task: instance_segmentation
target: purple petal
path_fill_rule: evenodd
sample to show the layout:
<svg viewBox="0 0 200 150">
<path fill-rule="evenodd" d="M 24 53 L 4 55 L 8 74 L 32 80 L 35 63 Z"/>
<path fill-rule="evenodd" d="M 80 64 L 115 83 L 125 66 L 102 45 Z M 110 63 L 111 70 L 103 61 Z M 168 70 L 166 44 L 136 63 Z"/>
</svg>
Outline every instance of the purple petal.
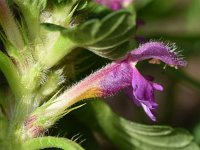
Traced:
<svg viewBox="0 0 200 150">
<path fill-rule="evenodd" d="M 187 62 L 183 60 L 178 53 L 179 52 L 175 52 L 175 47 L 173 44 L 171 47 L 168 45 L 163 44 L 165 43 L 155 42 L 149 42 L 142 45 L 138 48 L 130 53 L 129 57 L 133 60 L 131 61 L 139 61 L 152 58 L 157 59 L 158 59 L 169 65 L 174 66 L 181 67 L 186 66 Z"/>
<path fill-rule="evenodd" d="M 111 9 L 115 11 L 124 8 L 122 7 L 127 7 L 132 1 L 133 0 L 95 0 L 96 2 Z"/>
<path fill-rule="evenodd" d="M 147 114 L 152 120 L 156 120 L 153 118 L 155 118 L 151 110 L 154 110 L 159 105 L 155 102 L 154 95 L 154 90 L 157 90 L 162 91 L 163 89 L 163 87 L 162 86 L 158 84 L 148 80 L 143 77 L 135 67 L 133 67 L 132 78 L 132 82 L 133 94 L 136 100 L 140 103 L 144 110 Z"/>
<path fill-rule="evenodd" d="M 152 85 L 154 89 L 159 91 L 163 91 L 163 87 L 160 85 L 156 83 L 152 83 Z"/>
<path fill-rule="evenodd" d="M 101 82 L 101 88 L 105 96 L 107 95 L 114 94 L 119 91 L 127 87 L 131 86 L 132 74 L 132 68 L 129 63 L 123 62 L 119 63 L 117 63 L 109 68 L 110 71 L 109 72 L 105 74 L 105 76 Z"/>
<path fill-rule="evenodd" d="M 153 115 L 153 111 L 152 113 L 151 110 L 145 105 L 141 103 L 141 105 L 143 108 L 145 112 L 149 117 L 151 120 L 156 121 L 156 118 L 154 114 Z"/>
<path fill-rule="evenodd" d="M 122 8 L 122 6 L 120 0 L 96 0 L 96 2 L 111 9 L 114 10 L 118 10 Z"/>
</svg>

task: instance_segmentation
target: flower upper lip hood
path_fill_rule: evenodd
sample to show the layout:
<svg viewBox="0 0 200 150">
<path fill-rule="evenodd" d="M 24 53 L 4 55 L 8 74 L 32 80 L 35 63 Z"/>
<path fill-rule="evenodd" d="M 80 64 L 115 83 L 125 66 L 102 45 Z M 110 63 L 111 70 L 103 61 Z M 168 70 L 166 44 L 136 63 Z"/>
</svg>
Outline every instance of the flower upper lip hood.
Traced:
<svg viewBox="0 0 200 150">
<path fill-rule="evenodd" d="M 141 61 L 147 59 L 154 58 L 162 61 L 167 64 L 172 66 L 183 67 L 187 65 L 187 62 L 184 60 L 183 59 L 180 54 L 179 55 L 177 51 L 176 53 L 176 46 L 172 45 L 170 47 L 170 44 L 165 44 L 161 42 L 149 42 L 142 45 L 138 48 L 136 50 L 132 51 L 128 54 L 128 56 L 131 60 L 132 61 Z"/>
</svg>

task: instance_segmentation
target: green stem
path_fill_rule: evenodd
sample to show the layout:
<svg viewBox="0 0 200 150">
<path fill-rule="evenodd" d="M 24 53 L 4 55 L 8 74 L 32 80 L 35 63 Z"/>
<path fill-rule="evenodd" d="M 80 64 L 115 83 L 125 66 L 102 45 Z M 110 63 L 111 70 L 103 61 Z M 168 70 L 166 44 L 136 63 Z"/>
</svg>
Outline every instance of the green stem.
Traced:
<svg viewBox="0 0 200 150">
<path fill-rule="evenodd" d="M 9 58 L 9 57 L 5 55 L 5 54 L 0 51 L 0 70 L 2 71 L 6 78 L 11 88 L 11 89 L 17 98 L 20 98 L 18 97 L 22 96 L 22 90 L 20 81 L 20 77 L 18 73 L 17 69 Z"/>
<path fill-rule="evenodd" d="M 52 67 L 60 61 L 63 57 L 71 52 L 77 45 L 70 40 L 66 37 L 65 37 L 62 35 L 60 35 L 50 51 L 46 54 L 45 59 L 41 60 L 41 63 L 48 68 L 51 68 Z"/>
<path fill-rule="evenodd" d="M 60 138 L 47 136 L 48 137 L 40 137 L 29 140 L 25 142 L 24 146 L 24 150 L 30 149 L 28 150 L 34 150 L 48 148 L 60 148 L 64 150 L 84 150 L 83 148 L 76 143 L 70 140 L 64 138 Z"/>
</svg>

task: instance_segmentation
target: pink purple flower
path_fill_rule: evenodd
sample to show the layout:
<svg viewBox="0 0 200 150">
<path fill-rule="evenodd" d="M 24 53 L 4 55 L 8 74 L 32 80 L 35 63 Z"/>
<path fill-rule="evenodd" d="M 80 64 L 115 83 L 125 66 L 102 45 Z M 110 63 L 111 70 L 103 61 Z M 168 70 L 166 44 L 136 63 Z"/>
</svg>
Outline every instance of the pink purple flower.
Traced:
<svg viewBox="0 0 200 150">
<path fill-rule="evenodd" d="M 175 51 L 171 50 L 170 51 L 170 47 L 165 45 L 165 44 L 157 42 L 150 42 L 140 46 L 140 47 L 130 52 L 126 57 L 126 58 L 120 61 L 112 63 L 113 64 L 109 67 L 112 72 L 106 74 L 105 78 L 101 81 L 100 85 L 101 89 L 105 95 L 108 95 L 113 94 L 117 91 L 118 91 L 127 87 L 132 90 L 132 96 L 134 97 L 134 101 L 138 106 L 142 106 L 147 115 L 154 121 L 156 120 L 156 119 L 153 113 L 153 110 L 157 108 L 158 104 L 155 102 L 154 93 L 155 90 L 162 91 L 163 87 L 149 79 L 143 77 L 139 72 L 135 66 L 137 62 L 142 60 L 147 59 L 153 58 L 156 61 L 160 60 L 167 64 L 171 66 L 177 67 L 181 67 L 186 65 L 186 61 L 185 61 L 180 57 L 177 55 Z"/>
<path fill-rule="evenodd" d="M 156 91 L 162 91 L 163 87 L 159 84 L 155 83 L 151 77 L 143 77 L 137 69 L 136 66 L 137 62 L 146 59 L 154 59 L 149 61 L 152 63 L 158 63 L 161 61 L 167 64 L 176 68 L 185 66 L 187 62 L 182 59 L 178 53 L 174 51 L 174 45 L 170 46 L 163 43 L 157 42 L 149 42 L 142 45 L 138 48 L 130 52 L 122 59 L 109 64 L 85 78 L 85 79 L 79 82 L 65 91 L 60 95 L 58 97 L 56 96 L 46 103 L 45 103 L 28 118 L 25 125 L 27 132 L 31 137 L 35 137 L 42 133 L 44 129 L 49 127 L 56 121 L 55 117 L 59 118 L 69 111 L 71 106 L 76 103 L 80 101 L 88 98 L 103 97 L 107 97 L 117 93 L 122 90 L 126 91 L 133 100 L 136 105 L 142 107 L 147 115 L 154 121 L 156 122 L 155 111 L 158 106 L 155 100 L 154 93 Z M 42 114 L 43 118 L 39 118 L 36 116 L 41 116 Z"/>
<path fill-rule="evenodd" d="M 106 74 L 104 78 L 100 83 L 100 87 L 104 94 L 107 95 L 114 94 L 114 93 L 127 87 L 130 90 L 131 87 L 132 95 L 134 97 L 134 101 L 138 106 L 142 106 L 147 115 L 154 121 L 156 120 L 156 119 L 153 113 L 153 110 L 157 108 L 158 104 L 155 102 L 154 93 L 155 90 L 162 91 L 163 87 L 160 85 L 154 82 L 153 81 L 143 77 L 139 72 L 135 66 L 137 62 L 142 60 L 147 59 L 153 58 L 156 61 L 160 60 L 167 64 L 171 66 L 177 67 L 181 67 L 186 65 L 186 61 L 185 61 L 180 57 L 172 50 L 170 50 L 170 47 L 165 45 L 165 44 L 157 42 L 150 42 L 140 46 L 140 47 L 130 52 L 126 57 L 126 58 L 120 61 L 112 63 L 109 68 L 110 68 L 111 72 L 107 73 Z"/>
<path fill-rule="evenodd" d="M 138 48 L 130 52 L 121 60 L 116 61 L 104 67 L 86 78 L 66 91 L 57 98 L 54 104 L 47 109 L 47 112 L 53 112 L 53 111 L 67 108 L 64 106 L 70 106 L 79 101 L 83 99 L 97 97 L 107 97 L 117 93 L 122 90 L 127 90 L 133 99 L 137 106 L 141 106 L 149 117 L 155 122 L 156 118 L 154 112 L 158 105 L 155 100 L 154 95 L 155 90 L 162 91 L 163 87 L 157 83 L 153 82 L 152 78 L 143 77 L 139 72 L 136 67 L 137 62 L 146 59 L 154 59 L 149 62 L 155 63 L 159 63 L 161 61 L 167 64 L 176 68 L 178 67 L 182 67 L 186 65 L 186 61 L 181 57 L 174 51 L 174 47 L 172 47 L 163 43 L 157 42 L 149 42 L 142 45 Z"/>
</svg>

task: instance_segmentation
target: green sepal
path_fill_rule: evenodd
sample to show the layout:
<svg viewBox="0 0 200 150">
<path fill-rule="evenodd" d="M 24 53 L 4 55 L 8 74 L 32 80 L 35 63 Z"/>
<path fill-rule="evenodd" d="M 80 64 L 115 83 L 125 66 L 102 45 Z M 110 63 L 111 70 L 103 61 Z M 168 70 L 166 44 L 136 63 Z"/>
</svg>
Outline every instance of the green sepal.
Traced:
<svg viewBox="0 0 200 150">
<path fill-rule="evenodd" d="M 39 88 L 37 88 L 37 92 L 35 98 L 36 96 L 35 101 L 36 99 L 35 104 L 37 106 L 39 106 L 47 100 L 48 100 L 49 97 L 56 93 L 60 87 L 60 86 L 65 80 L 64 76 L 62 74 L 62 70 L 61 69 L 54 72 L 49 72 L 49 73 L 45 75 L 45 77 L 42 82 Z"/>
</svg>

